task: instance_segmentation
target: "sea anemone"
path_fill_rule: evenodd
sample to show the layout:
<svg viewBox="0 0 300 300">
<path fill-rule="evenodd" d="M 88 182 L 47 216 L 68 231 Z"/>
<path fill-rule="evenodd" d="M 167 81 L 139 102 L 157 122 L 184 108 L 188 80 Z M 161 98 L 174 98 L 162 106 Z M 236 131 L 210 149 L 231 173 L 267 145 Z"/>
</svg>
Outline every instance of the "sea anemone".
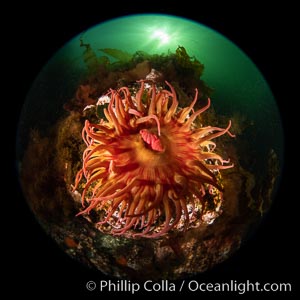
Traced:
<svg viewBox="0 0 300 300">
<path fill-rule="evenodd" d="M 107 95 L 110 99 L 108 107 L 103 110 L 106 120 L 102 119 L 98 124 L 92 124 L 86 119 L 82 134 L 83 139 L 87 147 L 83 154 L 83 167 L 77 174 L 75 182 L 76 190 L 83 176 L 87 180 L 83 186 L 82 197 L 83 210 L 78 215 L 85 215 L 94 210 L 99 221 L 98 226 L 108 225 L 111 234 L 118 235 L 140 236 L 151 238 L 159 237 L 175 229 L 182 230 L 189 228 L 190 220 L 196 206 L 201 207 L 200 218 L 203 213 L 207 201 L 211 199 L 208 195 L 216 195 L 219 199 L 223 200 L 223 187 L 220 181 L 220 171 L 234 166 L 215 152 L 216 145 L 212 140 L 226 133 L 233 137 L 229 130 L 231 126 L 231 121 L 225 129 L 217 127 L 195 125 L 197 117 L 210 107 L 210 98 L 206 105 L 197 111 L 193 110 L 198 98 L 198 92 L 196 88 L 194 99 L 188 107 L 180 108 L 175 91 L 172 85 L 166 81 L 169 90 L 157 87 L 154 83 L 149 84 L 144 81 L 139 81 L 140 87 L 135 90 L 124 87 L 117 90 L 110 90 Z"/>
</svg>

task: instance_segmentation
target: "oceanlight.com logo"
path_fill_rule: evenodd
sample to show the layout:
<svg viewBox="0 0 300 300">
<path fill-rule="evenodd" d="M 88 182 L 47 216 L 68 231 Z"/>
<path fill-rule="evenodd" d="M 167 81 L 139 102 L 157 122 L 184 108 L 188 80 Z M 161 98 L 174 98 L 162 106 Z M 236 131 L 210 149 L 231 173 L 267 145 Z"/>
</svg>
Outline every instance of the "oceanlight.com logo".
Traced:
<svg viewBox="0 0 300 300">
<path fill-rule="evenodd" d="M 292 288 L 291 283 L 265 283 L 263 284 L 259 282 L 251 282 L 248 280 L 245 282 L 239 282 L 236 280 L 232 280 L 228 282 L 216 283 L 200 283 L 196 280 L 192 280 L 188 282 L 188 290 L 193 292 L 197 291 L 204 292 L 236 292 L 239 294 L 243 294 L 247 292 L 291 292 Z"/>
<path fill-rule="evenodd" d="M 99 282 L 93 281 L 89 281 L 85 284 L 88 291 L 111 292 L 128 292 L 132 294 L 142 291 L 147 292 L 181 292 L 185 291 L 203 293 L 216 292 L 226 292 L 242 294 L 250 292 L 263 292 L 270 293 L 278 292 L 287 293 L 292 292 L 292 284 L 287 282 L 286 283 L 278 282 L 268 283 L 252 282 L 248 280 L 244 282 L 240 282 L 236 280 L 231 280 L 227 282 L 206 283 L 195 280 L 184 280 L 175 283 L 168 280 L 162 280 L 158 282 L 148 280 L 143 283 L 130 281 L 131 280 L 100 280 Z"/>
</svg>

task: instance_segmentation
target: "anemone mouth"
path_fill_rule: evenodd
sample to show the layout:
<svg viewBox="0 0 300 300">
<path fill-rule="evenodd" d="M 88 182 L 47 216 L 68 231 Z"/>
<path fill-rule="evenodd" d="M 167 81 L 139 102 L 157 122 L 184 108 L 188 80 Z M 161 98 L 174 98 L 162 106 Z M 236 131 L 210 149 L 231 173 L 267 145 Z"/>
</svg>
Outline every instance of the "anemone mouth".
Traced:
<svg viewBox="0 0 300 300">
<path fill-rule="evenodd" d="M 189 107 L 179 108 L 175 90 L 171 84 L 166 81 L 167 89 L 158 88 L 155 84 L 146 87 L 145 81 L 140 81 L 140 89 L 132 94 L 128 87 L 108 91 L 110 99 L 108 107 L 104 109 L 105 120 L 101 120 L 99 124 L 93 124 L 86 120 L 82 135 L 86 148 L 83 154 L 83 165 L 76 178 L 75 189 L 77 189 L 82 178 L 86 181 L 82 186 L 82 211 L 77 215 L 83 215 L 95 223 L 99 230 L 116 235 L 139 237 L 156 238 L 175 230 L 180 231 L 197 226 L 202 222 L 211 223 L 222 212 L 223 192 L 221 171 L 234 166 L 215 152 L 216 144 L 212 140 L 227 133 L 231 137 L 235 136 L 230 133 L 231 121 L 225 129 L 211 126 L 204 127 L 195 125 L 195 119 L 210 107 L 210 98 L 204 108 L 194 111 L 194 107 L 198 99 L 198 89 L 195 90 L 195 96 Z"/>
</svg>

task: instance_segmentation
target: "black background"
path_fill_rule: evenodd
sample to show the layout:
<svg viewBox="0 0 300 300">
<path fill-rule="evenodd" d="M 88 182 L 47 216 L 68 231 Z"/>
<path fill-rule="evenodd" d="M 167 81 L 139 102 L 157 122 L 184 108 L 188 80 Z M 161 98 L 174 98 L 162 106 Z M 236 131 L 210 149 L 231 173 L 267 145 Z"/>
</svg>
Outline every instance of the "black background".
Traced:
<svg viewBox="0 0 300 300">
<path fill-rule="evenodd" d="M 105 20 L 134 13 L 157 13 L 172 14 L 189 18 L 202 23 L 220 32 L 240 47 L 256 64 L 267 80 L 276 98 L 282 118 L 287 143 L 294 127 L 293 120 L 291 91 L 296 88 L 290 81 L 293 64 L 292 48 L 294 42 L 290 33 L 293 27 L 292 7 L 273 4 L 267 7 L 262 7 L 256 3 L 242 2 L 238 5 L 220 4 L 212 1 L 208 4 L 197 2 L 197 7 L 187 1 L 136 2 L 137 4 L 121 3 L 93 4 L 87 1 L 79 4 L 72 3 L 66 9 L 57 4 L 44 2 L 38 5 L 17 7 L 8 11 L 12 18 L 6 25 L 10 30 L 4 47 L 9 53 L 8 61 L 10 74 L 8 78 L 8 91 L 11 101 L 7 101 L 16 113 L 12 114 L 10 124 L 17 124 L 20 110 L 28 89 L 40 70 L 53 54 L 71 38 L 95 24 Z M 98 281 L 105 276 L 81 266 L 62 252 L 50 238 L 46 236 L 29 210 L 18 185 L 16 171 L 14 167 L 11 173 L 16 184 L 12 194 L 2 200 L 7 218 L 3 232 L 8 234 L 8 241 L 3 247 L 9 253 L 2 256 L 8 266 L 6 290 L 12 295 L 20 291 L 24 295 L 36 295 L 42 298 L 46 295 L 71 297 L 80 295 L 101 297 L 100 292 L 86 292 L 85 283 L 89 280 Z M 199 281 L 208 281 L 213 282 L 233 280 L 247 280 L 266 282 L 291 282 L 295 294 L 296 290 L 297 266 L 299 260 L 296 253 L 298 239 L 297 226 L 297 186 L 293 184 L 293 177 L 289 162 L 296 166 L 296 157 L 286 155 L 285 163 L 279 191 L 270 212 L 257 232 L 234 256 L 211 271 L 193 278 Z M 209 294 L 193 293 L 189 296 L 204 298 Z M 286 153 L 290 150 L 286 143 Z"/>
</svg>

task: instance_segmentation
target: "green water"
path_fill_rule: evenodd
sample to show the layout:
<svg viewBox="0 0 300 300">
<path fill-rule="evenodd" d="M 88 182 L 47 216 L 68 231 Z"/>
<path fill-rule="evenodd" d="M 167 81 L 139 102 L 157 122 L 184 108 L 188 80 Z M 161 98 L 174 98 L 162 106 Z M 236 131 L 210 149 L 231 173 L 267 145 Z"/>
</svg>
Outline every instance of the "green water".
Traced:
<svg viewBox="0 0 300 300">
<path fill-rule="evenodd" d="M 95 26 L 75 37 L 57 52 L 39 74 L 30 91 L 24 106 L 20 124 L 24 132 L 20 134 L 22 144 L 22 137 L 26 136 L 26 129 L 33 126 L 48 127 L 62 114 L 62 105 L 72 97 L 81 79 L 81 74 L 87 70 L 83 58 L 84 47 L 80 47 L 80 38 L 82 38 L 85 44 L 90 44 L 95 54 L 99 57 L 104 54 L 98 49 L 105 48 L 114 48 L 131 53 L 138 51 L 144 51 L 150 54 L 174 52 L 179 45 L 184 46 L 190 56 L 195 56 L 205 67 L 203 78 L 210 87 L 214 88 L 212 99 L 213 104 L 216 111 L 229 116 L 235 113 L 240 113 L 253 123 L 254 131 L 250 137 L 254 139 L 252 144 L 263 152 L 273 148 L 277 153 L 282 165 L 283 149 L 283 134 L 280 117 L 276 102 L 268 85 L 260 72 L 253 62 L 235 45 L 222 35 L 207 27 L 189 20 L 171 16 L 161 15 L 135 15 L 112 20 Z"/>
</svg>

